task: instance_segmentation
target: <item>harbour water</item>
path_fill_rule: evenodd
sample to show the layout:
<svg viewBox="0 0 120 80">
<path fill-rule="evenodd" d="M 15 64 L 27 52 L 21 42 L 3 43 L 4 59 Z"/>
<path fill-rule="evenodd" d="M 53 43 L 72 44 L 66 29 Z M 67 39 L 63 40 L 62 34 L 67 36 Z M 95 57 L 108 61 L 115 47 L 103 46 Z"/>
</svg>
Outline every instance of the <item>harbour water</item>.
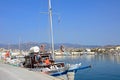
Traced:
<svg viewBox="0 0 120 80">
<path fill-rule="evenodd" d="M 97 55 L 90 55 L 74 56 L 57 56 L 56 59 L 58 61 L 64 61 L 66 63 L 71 63 L 73 64 L 80 63 L 81 61 L 82 65 L 83 66 L 90 65 L 91 63 L 92 67 L 92 68 L 87 69 L 78 71 L 75 76 L 75 80 L 120 80 L 120 56 L 118 55 L 106 55 L 101 54 Z"/>
</svg>

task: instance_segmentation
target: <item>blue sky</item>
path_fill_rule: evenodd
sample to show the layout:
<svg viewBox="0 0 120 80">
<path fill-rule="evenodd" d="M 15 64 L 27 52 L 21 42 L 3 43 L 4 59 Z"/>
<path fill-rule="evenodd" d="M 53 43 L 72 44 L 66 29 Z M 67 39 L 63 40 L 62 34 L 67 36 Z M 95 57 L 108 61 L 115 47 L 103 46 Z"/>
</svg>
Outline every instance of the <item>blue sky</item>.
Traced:
<svg viewBox="0 0 120 80">
<path fill-rule="evenodd" d="M 72 43 L 86 45 L 103 45 L 114 44 L 112 45 L 120 44 L 120 0 L 50 0 L 52 1 L 53 19 L 54 40 L 55 43 Z M 0 0 L 0 43 L 18 43 L 20 38 L 21 42 L 50 42 L 50 29 L 48 19 L 48 14 L 43 14 L 40 12 L 47 12 L 48 10 L 48 0 Z M 59 17 L 56 13 L 60 15 L 60 22 L 58 21 L 58 17 Z"/>
</svg>

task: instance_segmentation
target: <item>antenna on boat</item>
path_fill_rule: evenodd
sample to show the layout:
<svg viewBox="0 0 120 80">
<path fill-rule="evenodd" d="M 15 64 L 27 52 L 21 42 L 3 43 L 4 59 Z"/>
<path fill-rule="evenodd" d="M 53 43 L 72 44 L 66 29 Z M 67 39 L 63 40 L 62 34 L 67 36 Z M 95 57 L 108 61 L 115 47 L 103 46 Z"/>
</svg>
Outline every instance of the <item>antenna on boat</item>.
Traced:
<svg viewBox="0 0 120 80">
<path fill-rule="evenodd" d="M 19 36 L 19 50 L 21 49 L 21 45 L 20 47 L 21 41 L 20 43 L 21 39 Z"/>
<path fill-rule="evenodd" d="M 53 30 L 52 17 L 52 11 L 51 4 L 51 0 L 48 0 L 48 8 L 49 6 L 48 11 L 49 15 L 50 27 L 51 36 L 52 48 L 52 56 L 54 60 L 54 41 L 53 34 Z"/>
</svg>

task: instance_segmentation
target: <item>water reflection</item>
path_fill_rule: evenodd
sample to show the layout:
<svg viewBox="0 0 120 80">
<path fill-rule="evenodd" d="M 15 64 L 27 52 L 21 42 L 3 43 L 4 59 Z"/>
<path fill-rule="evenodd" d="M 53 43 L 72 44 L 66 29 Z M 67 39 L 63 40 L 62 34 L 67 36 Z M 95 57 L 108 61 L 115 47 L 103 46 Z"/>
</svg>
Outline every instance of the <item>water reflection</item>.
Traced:
<svg viewBox="0 0 120 80">
<path fill-rule="evenodd" d="M 116 63 L 120 64 L 120 56 L 118 55 L 112 55 L 114 56 L 110 56 L 110 60 L 114 62 L 115 63 Z"/>
<path fill-rule="evenodd" d="M 79 56 L 81 55 L 71 56 L 57 56 L 54 58 L 58 61 L 64 61 L 66 63 L 75 63 L 86 62 L 84 63 L 88 62 L 92 63 L 93 62 L 97 62 L 102 61 L 102 62 L 106 61 L 107 63 L 107 61 L 115 63 L 120 64 L 120 56 L 119 55 L 115 55 L 109 54 L 110 55 L 102 54 L 99 54 L 95 55 L 83 55 Z"/>
<path fill-rule="evenodd" d="M 115 63 L 120 64 L 120 56 L 118 55 L 114 55 L 111 54 L 107 55 L 97 55 L 97 59 L 101 61 L 109 61 Z"/>
</svg>

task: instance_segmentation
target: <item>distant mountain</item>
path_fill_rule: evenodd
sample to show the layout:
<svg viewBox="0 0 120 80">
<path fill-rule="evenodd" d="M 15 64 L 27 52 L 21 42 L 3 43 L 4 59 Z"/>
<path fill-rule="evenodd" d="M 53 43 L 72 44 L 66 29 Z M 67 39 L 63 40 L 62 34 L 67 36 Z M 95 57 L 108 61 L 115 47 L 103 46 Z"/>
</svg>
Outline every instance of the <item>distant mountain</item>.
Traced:
<svg viewBox="0 0 120 80">
<path fill-rule="evenodd" d="M 7 48 L 11 49 L 15 49 L 28 50 L 32 47 L 35 46 L 41 46 L 39 45 L 44 44 L 46 49 L 48 50 L 49 48 L 50 50 L 51 44 L 47 43 L 43 43 L 31 42 L 26 42 L 28 43 L 23 43 L 19 45 L 20 44 L 12 44 L 6 45 L 8 44 L 0 44 L 0 48 L 2 48 L 9 49 Z M 78 44 L 64 43 L 57 43 L 53 46 L 55 46 L 55 49 L 59 49 L 60 46 L 63 45 L 67 48 L 91 48 L 100 47 L 102 46 L 92 45 L 82 45 Z M 19 46 L 20 46 L 20 47 L 19 48 Z"/>
</svg>

